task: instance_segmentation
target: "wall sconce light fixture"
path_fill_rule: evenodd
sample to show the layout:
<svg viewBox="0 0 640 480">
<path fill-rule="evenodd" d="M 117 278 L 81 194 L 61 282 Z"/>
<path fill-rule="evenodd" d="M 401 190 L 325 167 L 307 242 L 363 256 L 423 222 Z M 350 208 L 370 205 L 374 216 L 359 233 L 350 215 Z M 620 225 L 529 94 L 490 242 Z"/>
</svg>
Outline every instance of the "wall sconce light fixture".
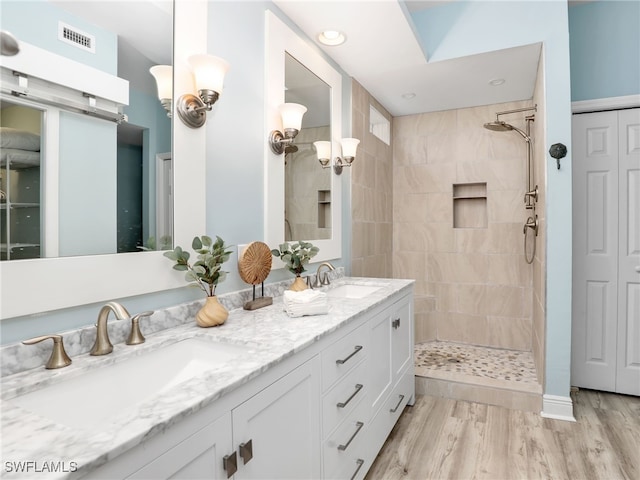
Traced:
<svg viewBox="0 0 640 480">
<path fill-rule="evenodd" d="M 168 117 L 172 116 L 171 109 L 172 111 L 172 86 L 173 82 L 172 75 L 172 67 L 168 65 L 156 65 L 149 69 L 150 74 L 154 77 L 157 85 L 158 96 L 161 104 L 167 112 Z"/>
<path fill-rule="evenodd" d="M 269 143 L 272 151 L 276 154 L 282 154 L 286 146 L 291 144 L 301 129 L 302 118 L 307 109 L 305 106 L 294 103 L 284 103 L 277 108 L 281 116 L 284 133 L 278 130 L 271 131 L 269 137 Z"/>
<path fill-rule="evenodd" d="M 224 77 L 229 68 L 229 63 L 218 57 L 206 54 L 199 54 L 188 57 L 187 61 L 190 65 L 194 76 L 195 84 L 198 96 L 191 94 L 184 94 L 177 100 L 176 109 L 178 115 L 185 125 L 191 128 L 198 128 L 204 125 L 206 121 L 206 111 L 211 111 L 213 105 L 218 99 L 223 89 Z"/>
<path fill-rule="evenodd" d="M 360 143 L 360 140 L 353 138 L 344 138 L 341 140 L 342 152 L 342 157 L 338 156 L 335 159 L 333 164 L 334 172 L 338 175 L 342 174 L 343 167 L 350 167 L 355 159 L 358 144 Z M 331 148 L 331 142 L 327 141 L 317 141 L 313 143 L 316 149 L 317 155 L 322 168 L 330 168 Z"/>
</svg>

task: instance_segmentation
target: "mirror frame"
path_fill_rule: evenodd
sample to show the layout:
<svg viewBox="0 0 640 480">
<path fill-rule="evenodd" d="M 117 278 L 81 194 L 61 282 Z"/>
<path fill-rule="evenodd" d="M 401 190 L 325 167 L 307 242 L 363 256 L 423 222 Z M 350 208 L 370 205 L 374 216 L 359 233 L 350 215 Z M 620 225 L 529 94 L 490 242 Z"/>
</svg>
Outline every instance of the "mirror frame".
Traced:
<svg viewBox="0 0 640 480">
<path fill-rule="evenodd" d="M 265 184 L 264 234 L 266 243 L 273 249 L 284 243 L 285 228 L 284 215 L 284 154 L 278 156 L 272 152 L 267 141 L 269 132 L 275 129 L 282 130 L 282 125 L 277 109 L 284 102 L 285 72 L 285 52 L 287 52 L 331 87 L 330 96 L 332 157 L 336 156 L 335 152 L 339 152 L 339 141 L 342 136 L 342 76 L 312 45 L 306 42 L 272 12 L 267 10 L 265 20 L 265 130 L 264 134 Z M 330 239 L 323 240 L 313 239 L 295 239 L 310 241 L 320 249 L 313 263 L 342 258 L 342 177 L 331 172 L 331 227 L 332 235 Z M 272 268 L 283 268 L 284 264 L 275 258 Z"/>
<path fill-rule="evenodd" d="M 183 275 L 171 269 L 171 265 L 161 251 L 87 256 L 35 259 L 0 262 L 0 319 L 5 319 L 133 296 L 181 287 L 185 285 Z M 179 122 L 173 121 L 174 193 L 174 245 L 190 245 L 194 236 L 203 234 L 206 230 L 206 200 L 205 177 L 206 129 L 191 129 Z M 173 57 L 174 61 L 174 99 L 185 93 L 194 91 L 193 81 L 186 59 L 189 55 L 207 51 L 207 0 L 194 0 L 189 2 L 174 1 Z M 177 35 L 176 32 L 189 32 L 189 35 Z M 193 12 L 196 7 L 199 14 L 194 16 Z"/>
</svg>

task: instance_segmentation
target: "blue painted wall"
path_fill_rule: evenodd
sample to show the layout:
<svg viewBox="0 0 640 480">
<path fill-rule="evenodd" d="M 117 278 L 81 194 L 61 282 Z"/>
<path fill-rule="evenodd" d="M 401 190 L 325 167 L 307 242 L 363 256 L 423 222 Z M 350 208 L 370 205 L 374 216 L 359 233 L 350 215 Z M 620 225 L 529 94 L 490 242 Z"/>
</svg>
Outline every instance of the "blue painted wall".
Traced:
<svg viewBox="0 0 640 480">
<path fill-rule="evenodd" d="M 573 101 L 577 101 L 640 94 L 640 1 L 611 1 L 607 0 L 569 6 L 569 20 L 571 67 L 571 95 Z"/>
<path fill-rule="evenodd" d="M 7 30 L 19 39 L 41 48 L 117 76 L 117 35 L 94 25 L 59 8 L 49 2 L 41 1 L 36 2 L 24 0 L 3 0 L 0 4 L 0 26 L 3 30 Z M 84 32 L 95 37 L 96 53 L 91 53 L 62 41 L 58 40 L 58 26 L 59 20 Z"/>
<path fill-rule="evenodd" d="M 225 58 L 230 63 L 231 67 L 225 79 L 224 91 L 207 120 L 207 231 L 209 235 L 219 235 L 232 245 L 245 244 L 255 240 L 264 240 L 263 228 L 264 218 L 264 151 L 267 146 L 267 133 L 265 127 L 265 44 L 265 11 L 269 9 L 277 14 L 303 38 L 306 37 L 270 2 L 209 2 L 209 53 Z M 217 288 L 220 293 L 248 288 L 240 278 L 236 268 L 228 266 L 229 274 L 226 281 Z M 351 236 L 343 235 L 343 258 L 332 263 L 337 266 L 351 264 L 345 245 L 350 244 Z M 290 278 L 291 274 L 283 269 L 271 271 L 269 282 Z M 350 218 L 349 204 L 343 201 L 343 218 Z M 343 95 L 343 104 L 349 105 L 350 85 Z M 343 118 L 343 125 L 350 126 L 349 118 Z M 343 199 L 349 192 L 344 190 Z"/>
</svg>

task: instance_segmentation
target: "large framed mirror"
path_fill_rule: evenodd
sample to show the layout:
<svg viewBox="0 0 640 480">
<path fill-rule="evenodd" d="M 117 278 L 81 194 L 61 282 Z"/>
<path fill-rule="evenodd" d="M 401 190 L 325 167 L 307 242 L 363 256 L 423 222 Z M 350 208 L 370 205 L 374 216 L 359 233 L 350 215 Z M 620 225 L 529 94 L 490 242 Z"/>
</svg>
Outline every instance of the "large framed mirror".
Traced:
<svg viewBox="0 0 640 480">
<path fill-rule="evenodd" d="M 316 152 L 312 144 L 316 141 L 331 141 L 331 120 L 330 115 L 331 87 L 286 51 L 285 56 L 285 102 L 305 105 L 307 110 L 294 144 L 287 146 L 284 153 L 285 173 L 285 196 L 284 219 L 285 225 L 284 238 L 286 242 L 303 239 L 332 239 L 331 225 L 332 210 L 331 191 L 331 169 L 319 168 Z"/>
<path fill-rule="evenodd" d="M 172 202 L 158 195 L 170 196 L 171 189 L 157 190 L 171 180 L 162 178 L 169 171 L 159 159 L 171 159 L 171 119 L 158 100 L 156 84 L 149 70 L 153 65 L 172 65 L 173 10 L 171 2 L 153 2 L 146 0 L 126 2 L 63 0 L 39 0 L 28 3 L 13 1 L 3 2 L 2 28 L 13 33 L 21 40 L 22 51 L 8 61 L 12 71 L 3 67 L 3 93 L 0 101 L 1 155 L 0 188 L 3 192 L 0 228 L 0 262 L 33 258 L 138 252 L 171 247 Z M 80 83 L 96 71 L 101 73 L 100 81 L 109 92 L 121 86 L 126 95 L 101 98 L 91 82 Z M 35 61 L 63 71 L 62 75 L 36 69 Z M 113 100 L 113 116 L 101 115 L 106 100 Z M 144 17 L 154 27 L 143 33 L 137 20 Z M 11 79 L 20 74 L 25 87 L 21 91 Z M 24 22 L 34 7 L 41 13 L 29 22 Z M 120 7 L 127 10 L 127 15 L 114 14 Z M 91 95 L 95 103 L 96 113 L 90 110 Z M 86 109 L 77 107 L 85 99 Z M 73 81 L 65 75 L 80 77 Z"/>
<path fill-rule="evenodd" d="M 301 38 L 272 12 L 266 11 L 266 123 L 268 131 L 282 128 L 277 109 L 284 102 L 299 103 L 308 107 L 302 122 L 302 127 L 293 144 L 281 155 L 274 154 L 265 140 L 265 242 L 273 248 L 286 241 L 309 240 L 321 250 L 314 260 L 319 261 L 341 258 L 342 191 L 340 177 L 332 173 L 332 169 L 323 169 L 319 163 L 312 142 L 319 140 L 331 140 L 335 153 L 336 143 L 342 136 L 341 110 L 342 96 L 342 78 L 339 72 L 312 46 Z M 280 264 L 274 261 L 274 268 L 278 268 Z"/>
<path fill-rule="evenodd" d="M 108 182 L 99 178 L 85 179 L 72 175 L 69 184 L 89 190 L 109 183 L 102 196 L 104 203 L 117 204 L 135 189 L 140 191 L 133 194 L 139 215 L 127 223 L 111 219 L 110 239 L 115 239 L 107 251 L 71 251 L 65 255 L 59 243 L 57 255 L 40 255 L 44 257 L 0 262 L 2 289 L 0 318 L 4 319 L 175 288 L 183 285 L 182 279 L 171 274 L 160 251 L 155 251 L 173 228 L 172 242 L 185 244 L 205 229 L 205 186 L 193 181 L 192 175 L 204 176 L 205 132 L 191 132 L 183 125 L 174 125 L 160 105 L 153 78 L 148 71 L 150 63 L 171 64 L 173 46 L 174 92 L 192 92 L 193 84 L 185 59 L 195 51 L 206 51 L 206 1 L 196 2 L 204 13 L 194 20 L 191 8 L 178 2 L 148 0 L 95 2 L 58 0 L 44 1 L 39 13 L 58 11 L 75 3 L 86 9 L 103 5 L 109 12 L 102 11 L 101 16 L 122 23 L 129 17 L 138 37 L 161 38 L 160 44 L 168 46 L 168 54 L 162 59 L 158 57 L 142 61 L 146 47 L 134 47 L 122 39 L 125 54 L 115 55 L 117 62 L 138 63 L 143 69 L 128 73 L 128 120 L 122 129 L 113 122 L 106 128 L 115 140 L 111 146 L 97 149 L 85 159 L 104 151 L 114 152 L 114 157 L 104 161 L 117 166 L 117 150 L 143 150 L 145 159 L 141 167 L 128 171 L 118 179 L 117 174 Z M 51 210 L 47 203 L 51 195 L 61 198 L 68 191 L 51 171 L 62 175 L 63 159 L 59 143 L 61 123 L 48 107 L 42 107 L 44 131 L 42 146 L 48 169 L 43 182 L 55 182 L 41 197 L 45 217 Z M 172 198 L 164 198 L 164 213 L 158 214 L 157 189 L 161 188 L 160 169 L 172 183 Z M 20 53 L 14 57 L 3 57 L 3 67 L 23 62 L 30 52 L 44 50 L 24 41 Z M 90 214 L 70 231 L 79 237 L 96 225 L 107 223 Z M 84 138 L 77 125 L 79 113 L 61 111 L 73 119 L 67 134 L 89 144 L 95 137 Z M 43 228 L 44 245 L 53 245 L 63 239 L 59 230 L 48 243 L 52 228 Z M 118 228 L 135 232 L 135 239 L 118 240 Z M 147 105 L 154 113 L 142 115 L 137 113 Z M 146 16 L 143 12 L 151 4 L 155 13 Z M 48 62 L 49 70 L 65 70 Z M 174 35 L 181 31 L 195 32 L 191 35 Z M 137 177 L 144 178 L 134 186 L 130 182 Z M 144 100 L 136 89 L 146 89 Z M 119 77 L 120 65 L 115 65 L 115 77 Z M 81 16 L 77 11 L 73 16 L 79 24 Z M 16 98 L 13 104 L 29 103 Z M 86 71 L 97 71 L 96 66 L 89 66 Z M 6 17 L 3 1 L 3 29 Z M 27 9 L 33 9 L 33 2 L 27 2 Z M 71 199 L 76 203 L 83 203 L 81 198 Z M 133 60 L 122 58 L 133 53 Z M 174 215 L 167 215 L 166 208 L 173 211 Z M 26 63 L 43 63 L 27 59 Z M 12 32 L 17 36 L 20 42 L 20 32 Z M 83 32 L 90 30 L 86 23 Z M 78 172 L 87 166 L 79 165 Z M 163 223 L 162 231 L 156 226 Z"/>
</svg>

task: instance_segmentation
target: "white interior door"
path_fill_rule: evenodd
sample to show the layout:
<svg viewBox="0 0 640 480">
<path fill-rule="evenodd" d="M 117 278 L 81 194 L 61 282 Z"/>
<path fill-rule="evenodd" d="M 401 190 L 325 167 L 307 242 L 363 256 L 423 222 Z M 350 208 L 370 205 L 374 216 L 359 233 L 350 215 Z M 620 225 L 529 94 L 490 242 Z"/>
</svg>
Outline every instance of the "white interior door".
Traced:
<svg viewBox="0 0 640 480">
<path fill-rule="evenodd" d="M 617 369 L 616 374 L 616 391 L 627 394 L 640 395 L 640 108 L 619 111 L 619 217 L 620 221 L 619 256 L 619 280 L 618 293 L 619 297 Z"/>
<path fill-rule="evenodd" d="M 640 262 L 640 236 L 638 232 L 640 207 L 640 123 L 638 119 L 640 108 L 620 112 L 614 111 L 575 115 L 573 119 L 573 306 L 572 331 L 572 383 L 577 386 L 640 395 L 640 275 L 634 269 Z"/>
</svg>

